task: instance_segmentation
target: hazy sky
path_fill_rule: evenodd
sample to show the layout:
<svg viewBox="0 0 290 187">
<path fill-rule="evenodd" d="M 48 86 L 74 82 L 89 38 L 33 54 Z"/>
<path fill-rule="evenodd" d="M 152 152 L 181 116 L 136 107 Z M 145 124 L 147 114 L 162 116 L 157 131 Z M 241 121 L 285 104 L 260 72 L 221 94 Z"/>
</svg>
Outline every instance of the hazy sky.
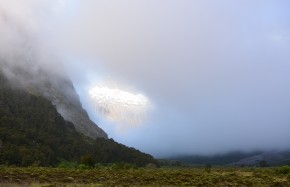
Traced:
<svg viewBox="0 0 290 187">
<path fill-rule="evenodd" d="M 45 62 L 44 64 L 51 64 L 50 69 L 56 70 L 58 66 L 54 63 L 56 58 L 65 63 L 84 105 L 96 123 L 107 132 L 110 137 L 129 146 L 133 146 L 156 156 L 162 156 L 187 153 L 205 154 L 210 153 L 219 153 L 232 150 L 279 149 L 290 148 L 290 1 L 286 0 L 140 0 L 62 0 L 55 1 L 39 0 L 0 0 L 0 54 L 6 54 L 16 49 L 22 51 L 22 44 L 32 40 L 38 53 Z M 115 82 L 119 88 L 135 94 L 139 93 L 147 97 L 151 105 L 147 112 L 147 120 L 135 126 L 107 120 L 95 112 L 95 106 L 89 98 L 88 93 L 90 86 L 99 83 Z"/>
</svg>

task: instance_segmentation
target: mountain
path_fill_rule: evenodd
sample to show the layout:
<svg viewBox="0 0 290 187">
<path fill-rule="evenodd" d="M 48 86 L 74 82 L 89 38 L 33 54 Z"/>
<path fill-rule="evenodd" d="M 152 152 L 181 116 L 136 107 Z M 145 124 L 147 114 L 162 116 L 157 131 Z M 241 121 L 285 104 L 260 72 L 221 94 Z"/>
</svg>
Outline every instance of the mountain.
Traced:
<svg viewBox="0 0 290 187">
<path fill-rule="evenodd" d="M 285 150 L 287 151 L 260 151 L 246 152 L 236 151 L 223 154 L 211 155 L 182 155 L 169 158 L 169 159 L 192 165 L 200 165 L 200 166 L 208 164 L 222 166 L 277 166 L 281 165 L 290 164 L 290 151 Z"/>
<path fill-rule="evenodd" d="M 28 166 L 32 165 L 47 166 L 54 166 L 58 164 L 60 160 L 66 160 L 72 162 L 82 163 L 83 158 L 91 160 L 90 163 L 105 163 L 122 162 L 135 164 L 139 166 L 144 166 L 150 163 L 158 164 L 158 162 L 150 155 L 141 152 L 133 148 L 129 148 L 112 140 L 101 137 L 94 139 L 79 132 L 73 123 L 64 119 L 55 106 L 52 101 L 40 94 L 38 91 L 31 88 L 27 89 L 19 84 L 18 80 L 10 81 L 0 72 L 0 165 L 5 165 Z"/>
<path fill-rule="evenodd" d="M 172 157 L 169 159 L 175 160 L 193 165 L 204 165 L 208 164 L 215 165 L 224 165 L 238 161 L 243 158 L 255 155 L 261 153 L 257 151 L 257 152 L 246 153 L 237 151 L 234 152 L 226 153 L 227 154 L 208 155 L 181 155 L 173 157 Z"/>
<path fill-rule="evenodd" d="M 228 165 L 239 166 L 275 166 L 286 165 L 290 165 L 290 151 L 280 151 L 274 150 L 276 151 L 271 151 L 247 157 L 235 162 Z"/>
<path fill-rule="evenodd" d="M 69 78 L 65 77 L 44 75 L 46 76 L 45 80 L 46 80 L 43 84 L 39 85 L 34 85 L 42 94 L 45 97 L 49 100 L 55 105 L 58 112 L 63 116 L 65 120 L 72 122 L 75 126 L 76 130 L 91 138 L 98 138 L 102 137 L 104 138 L 108 138 L 107 134 L 93 122 L 90 119 L 86 111 L 82 107 L 79 97 L 76 92 L 72 83 Z"/>
<path fill-rule="evenodd" d="M 57 111 L 61 114 L 64 119 L 73 123 L 77 131 L 78 131 L 89 137 L 94 138 L 100 138 L 98 137 L 108 138 L 107 134 L 93 122 L 90 119 L 86 111 L 82 107 L 79 97 L 75 90 L 73 85 L 69 78 L 64 72 L 60 73 L 53 73 L 53 71 L 46 71 L 42 68 L 33 64 L 27 63 L 28 67 L 30 66 L 35 68 L 25 68 L 16 64 L 14 65 L 9 65 L 3 61 L 0 63 L 5 71 L 4 72 L 9 78 L 10 83 L 16 87 L 20 87 L 26 90 L 31 94 L 39 96 L 39 95 L 43 96 L 52 102 L 56 107 Z M 58 68 L 61 69 L 61 66 Z"/>
</svg>

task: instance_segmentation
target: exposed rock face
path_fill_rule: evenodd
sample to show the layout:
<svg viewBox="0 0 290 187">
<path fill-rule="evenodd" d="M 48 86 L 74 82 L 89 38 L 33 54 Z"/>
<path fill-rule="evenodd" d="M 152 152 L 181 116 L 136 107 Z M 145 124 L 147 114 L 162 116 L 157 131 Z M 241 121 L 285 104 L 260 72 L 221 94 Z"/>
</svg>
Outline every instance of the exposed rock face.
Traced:
<svg viewBox="0 0 290 187">
<path fill-rule="evenodd" d="M 43 70 L 38 68 L 34 68 L 33 70 L 17 66 L 9 67 L 8 68 L 7 63 L 0 61 L 1 69 L 4 73 L 9 79 L 14 86 L 18 86 L 22 87 L 32 94 L 45 96 L 48 99 L 55 105 L 58 111 L 63 117 L 64 119 L 73 123 L 77 131 L 78 131 L 89 137 L 94 138 L 100 138 L 98 137 L 108 138 L 107 134 L 93 122 L 90 119 L 87 113 L 83 108 L 80 102 L 79 97 L 71 81 L 68 76 L 64 75 L 55 74 L 51 72 L 47 72 Z"/>
<path fill-rule="evenodd" d="M 96 138 L 101 137 L 108 138 L 107 134 L 93 122 L 90 119 L 86 111 L 83 109 L 78 96 L 75 90 L 71 81 L 68 79 L 61 78 L 56 81 L 51 81 L 49 85 L 43 86 L 43 85 L 39 88 L 44 96 L 50 100 L 56 107 L 59 113 L 63 116 L 65 120 L 72 122 L 77 130 L 85 135 L 95 139 Z"/>
</svg>

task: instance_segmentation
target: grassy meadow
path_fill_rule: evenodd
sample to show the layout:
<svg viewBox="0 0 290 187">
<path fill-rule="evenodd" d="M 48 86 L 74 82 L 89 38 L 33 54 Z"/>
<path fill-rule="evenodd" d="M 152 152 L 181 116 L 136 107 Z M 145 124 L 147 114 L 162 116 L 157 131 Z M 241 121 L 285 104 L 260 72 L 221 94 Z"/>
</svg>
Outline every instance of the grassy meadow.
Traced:
<svg viewBox="0 0 290 187">
<path fill-rule="evenodd" d="M 52 168 L 30 167 L 23 168 L 15 167 L 0 167 L 0 187 L 16 187 L 20 186 L 45 187 L 63 186 L 74 187 L 85 186 L 89 187 L 102 186 L 290 186 L 290 170 L 288 165 L 283 167 L 275 168 L 208 168 L 208 167 L 192 168 L 123 168 L 103 167 L 90 169 L 78 168 Z"/>
</svg>

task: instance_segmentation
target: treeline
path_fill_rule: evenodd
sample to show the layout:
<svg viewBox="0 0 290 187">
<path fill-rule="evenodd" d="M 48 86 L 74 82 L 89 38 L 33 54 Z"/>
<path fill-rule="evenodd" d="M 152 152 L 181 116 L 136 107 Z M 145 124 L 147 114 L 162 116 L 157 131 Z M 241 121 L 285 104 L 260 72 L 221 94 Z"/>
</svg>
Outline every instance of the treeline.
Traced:
<svg viewBox="0 0 290 187">
<path fill-rule="evenodd" d="M 199 165 L 202 166 L 207 164 L 214 165 L 225 165 L 237 162 L 242 159 L 248 157 L 252 156 L 263 153 L 259 151 L 256 151 L 248 153 L 247 153 L 236 151 L 237 152 L 232 152 L 223 154 L 211 155 L 205 156 L 207 155 L 192 155 L 176 156 L 169 159 L 177 160 L 183 163 L 186 163 L 197 166 Z"/>
<path fill-rule="evenodd" d="M 4 76 L 0 74 L 0 165 L 31 166 L 29 165 L 50 166 L 57 166 L 61 160 L 66 160 L 72 162 L 81 163 L 81 160 L 87 157 L 94 163 L 116 163 L 121 162 L 133 164 L 139 166 L 144 166 L 150 163 L 158 165 L 158 163 L 151 155 L 145 154 L 133 148 L 129 148 L 112 140 L 100 139 L 93 140 L 76 131 L 73 124 L 63 119 L 51 102 L 43 97 L 32 95 L 21 89 L 11 88 Z"/>
</svg>

